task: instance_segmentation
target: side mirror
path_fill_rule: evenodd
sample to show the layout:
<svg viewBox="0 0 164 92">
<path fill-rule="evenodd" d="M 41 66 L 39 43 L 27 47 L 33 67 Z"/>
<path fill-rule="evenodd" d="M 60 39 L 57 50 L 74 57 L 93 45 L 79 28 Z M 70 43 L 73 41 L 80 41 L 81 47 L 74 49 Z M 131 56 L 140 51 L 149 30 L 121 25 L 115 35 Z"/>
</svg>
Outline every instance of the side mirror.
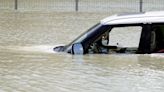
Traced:
<svg viewBox="0 0 164 92">
<path fill-rule="evenodd" d="M 84 50 L 82 44 L 80 43 L 76 43 L 72 45 L 72 47 L 71 54 L 80 55 L 84 54 Z"/>
</svg>

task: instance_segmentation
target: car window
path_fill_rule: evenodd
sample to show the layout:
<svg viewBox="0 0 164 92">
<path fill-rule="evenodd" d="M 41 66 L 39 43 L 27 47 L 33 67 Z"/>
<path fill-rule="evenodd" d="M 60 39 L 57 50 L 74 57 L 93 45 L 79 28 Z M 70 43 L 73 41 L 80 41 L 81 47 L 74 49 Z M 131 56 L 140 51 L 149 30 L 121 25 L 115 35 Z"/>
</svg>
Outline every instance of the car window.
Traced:
<svg viewBox="0 0 164 92">
<path fill-rule="evenodd" d="M 164 48 L 164 25 L 154 25 L 153 27 L 155 35 L 155 38 L 156 36 L 154 43 L 155 41 L 155 47 L 153 52 L 157 52 L 160 51 L 160 53 L 162 49 L 163 50 Z M 162 52 L 163 53 L 163 51 Z"/>
<path fill-rule="evenodd" d="M 108 45 L 111 46 L 126 47 L 138 47 L 139 45 L 140 38 L 141 34 L 142 28 L 141 26 L 129 26 L 127 27 L 114 27 L 109 34 L 109 41 Z"/>
<path fill-rule="evenodd" d="M 164 25 L 160 25 L 159 28 L 160 28 L 159 32 L 160 30 L 161 39 L 164 39 Z"/>
</svg>

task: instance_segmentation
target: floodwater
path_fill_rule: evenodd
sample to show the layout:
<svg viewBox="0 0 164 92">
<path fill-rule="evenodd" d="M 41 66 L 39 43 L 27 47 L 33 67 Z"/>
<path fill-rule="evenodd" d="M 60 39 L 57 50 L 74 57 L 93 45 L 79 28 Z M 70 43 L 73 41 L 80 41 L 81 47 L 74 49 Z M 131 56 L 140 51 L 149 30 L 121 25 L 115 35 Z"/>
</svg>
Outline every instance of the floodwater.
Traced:
<svg viewBox="0 0 164 92">
<path fill-rule="evenodd" d="M 116 13 L 125 12 L 139 12 L 140 10 L 140 1 L 142 0 L 78 0 L 78 11 L 83 12 L 112 12 Z M 48 10 L 55 11 L 60 11 L 58 12 L 64 11 L 62 12 L 69 11 L 75 11 L 75 1 L 77 0 L 18 0 L 18 5 L 17 3 L 18 10 L 25 11 L 39 11 L 37 10 L 46 11 L 50 11 Z M 164 1 L 162 0 L 144 0 L 143 3 L 143 11 L 161 10 L 163 10 L 164 8 Z M 14 10 L 15 4 L 15 0 L 0 0 L 0 9 L 9 10 Z"/>
<path fill-rule="evenodd" d="M 96 13 L 57 12 L 14 12 L 0 12 L 0 92 L 164 92 L 164 55 L 155 55 L 157 54 L 149 55 L 99 55 L 97 54 L 93 55 L 75 56 L 65 53 L 56 53 L 52 51 L 53 47 L 60 44 L 67 44 L 83 32 L 96 23 L 101 19 L 109 15 L 110 14 Z"/>
</svg>

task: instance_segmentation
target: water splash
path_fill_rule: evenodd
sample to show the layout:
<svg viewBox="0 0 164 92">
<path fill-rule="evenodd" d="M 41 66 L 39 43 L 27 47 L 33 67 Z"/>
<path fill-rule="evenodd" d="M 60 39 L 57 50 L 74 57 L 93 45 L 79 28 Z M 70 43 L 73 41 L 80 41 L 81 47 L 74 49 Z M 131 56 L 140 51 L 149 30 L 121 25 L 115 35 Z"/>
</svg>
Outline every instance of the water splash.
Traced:
<svg viewBox="0 0 164 92">
<path fill-rule="evenodd" d="M 5 45 L 5 49 L 12 50 L 20 51 L 27 52 L 41 53 L 58 53 L 54 51 L 53 52 L 53 48 L 57 46 L 62 46 L 60 45 L 36 45 L 32 46 L 8 46 L 6 47 Z M 3 48 L 2 46 L 1 48 Z"/>
</svg>

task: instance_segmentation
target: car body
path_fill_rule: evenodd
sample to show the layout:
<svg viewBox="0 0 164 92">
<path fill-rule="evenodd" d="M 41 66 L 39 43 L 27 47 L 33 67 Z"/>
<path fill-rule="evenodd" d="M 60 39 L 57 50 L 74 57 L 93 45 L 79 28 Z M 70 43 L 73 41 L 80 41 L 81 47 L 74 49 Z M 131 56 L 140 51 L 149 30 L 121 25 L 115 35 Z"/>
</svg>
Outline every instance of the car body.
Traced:
<svg viewBox="0 0 164 92">
<path fill-rule="evenodd" d="M 97 24 L 92 27 L 87 31 L 73 41 L 69 44 L 64 46 L 59 46 L 54 48 L 54 51 L 61 52 L 65 52 L 75 54 L 91 54 L 95 53 L 102 54 L 123 53 L 144 54 L 159 53 L 163 53 L 164 51 L 164 11 L 155 11 L 151 12 L 135 13 L 128 14 L 124 14 L 114 15 L 106 18 L 102 20 Z M 129 43 L 130 44 L 132 45 L 130 47 Z M 126 45 L 123 44 L 127 43 L 126 44 Z"/>
</svg>

